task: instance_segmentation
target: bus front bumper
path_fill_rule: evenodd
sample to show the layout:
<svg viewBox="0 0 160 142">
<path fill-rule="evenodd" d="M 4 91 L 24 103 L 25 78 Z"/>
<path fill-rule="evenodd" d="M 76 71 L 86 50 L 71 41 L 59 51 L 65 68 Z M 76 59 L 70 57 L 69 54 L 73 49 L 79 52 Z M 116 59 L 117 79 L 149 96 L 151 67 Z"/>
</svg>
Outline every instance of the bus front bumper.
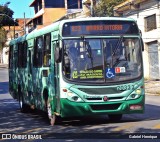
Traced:
<svg viewBox="0 0 160 142">
<path fill-rule="evenodd" d="M 99 103 L 89 102 L 90 103 L 84 102 L 72 102 L 67 99 L 61 99 L 61 117 L 79 116 L 94 115 L 114 114 L 122 114 L 139 113 L 143 113 L 144 111 L 144 103 L 145 97 L 143 94 L 142 96 L 135 100 L 129 100 L 114 102 L 103 102 Z"/>
</svg>

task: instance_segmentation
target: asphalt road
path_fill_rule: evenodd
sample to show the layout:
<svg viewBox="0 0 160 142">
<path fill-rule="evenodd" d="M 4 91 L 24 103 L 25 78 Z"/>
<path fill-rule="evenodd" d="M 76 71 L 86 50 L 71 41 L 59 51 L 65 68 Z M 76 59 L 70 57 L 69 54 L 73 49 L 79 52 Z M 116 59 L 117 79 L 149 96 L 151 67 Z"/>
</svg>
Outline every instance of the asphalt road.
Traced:
<svg viewBox="0 0 160 142">
<path fill-rule="evenodd" d="M 142 141 L 146 142 L 153 141 L 151 138 L 146 139 L 141 137 L 143 137 L 140 133 L 144 132 L 144 135 L 154 138 L 154 141 L 158 142 L 160 141 L 160 135 L 156 134 L 160 132 L 160 96 L 152 96 L 146 95 L 146 110 L 144 114 L 138 114 L 124 115 L 122 121 L 118 122 L 110 122 L 107 116 L 88 117 L 78 118 L 73 118 L 59 119 L 55 126 L 51 127 L 48 123 L 48 121 L 44 113 L 38 112 L 21 113 L 19 109 L 19 105 L 17 101 L 12 99 L 8 91 L 8 69 L 0 69 L 0 133 L 2 138 L 2 134 L 7 134 L 11 135 L 13 139 L 22 138 L 26 139 L 23 141 L 31 141 L 27 139 L 30 138 L 36 134 L 37 138 L 41 138 L 46 141 L 59 141 L 57 142 L 66 141 L 81 141 L 94 142 L 92 141 L 100 142 L 98 141 L 119 142 Z M 0 139 L 0 141 L 9 141 L 6 139 Z M 36 141 L 41 141 L 39 140 L 33 140 Z M 159 138 L 157 140 L 156 136 Z M 51 138 L 53 140 L 48 140 Z"/>
</svg>

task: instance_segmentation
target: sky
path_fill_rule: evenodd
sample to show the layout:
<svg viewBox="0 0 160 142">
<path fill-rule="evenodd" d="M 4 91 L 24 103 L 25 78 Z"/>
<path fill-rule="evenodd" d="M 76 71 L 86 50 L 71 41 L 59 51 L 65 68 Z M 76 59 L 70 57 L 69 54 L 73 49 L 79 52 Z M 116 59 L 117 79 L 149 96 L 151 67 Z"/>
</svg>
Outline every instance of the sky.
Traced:
<svg viewBox="0 0 160 142">
<path fill-rule="evenodd" d="M 13 11 L 14 11 L 14 13 L 12 17 L 15 18 L 24 18 L 24 12 L 25 14 L 25 18 L 32 18 L 34 15 L 34 11 L 33 7 L 29 7 L 29 5 L 35 0 L 0 0 L 0 4 L 6 4 L 4 3 L 9 2 L 11 3 L 7 6 Z"/>
</svg>

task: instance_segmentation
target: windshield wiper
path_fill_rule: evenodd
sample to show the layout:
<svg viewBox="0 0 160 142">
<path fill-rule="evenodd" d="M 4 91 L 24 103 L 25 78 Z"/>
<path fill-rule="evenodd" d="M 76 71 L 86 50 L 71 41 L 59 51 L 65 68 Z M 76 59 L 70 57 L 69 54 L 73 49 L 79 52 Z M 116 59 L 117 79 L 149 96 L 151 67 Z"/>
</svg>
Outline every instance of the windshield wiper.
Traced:
<svg viewBox="0 0 160 142">
<path fill-rule="evenodd" d="M 81 38 L 83 41 L 83 46 L 85 49 L 85 50 L 87 53 L 88 54 L 87 57 L 90 58 L 91 62 L 92 69 L 93 67 L 93 63 L 92 50 L 90 44 L 89 46 L 89 41 L 86 41 L 84 36 L 81 36 Z"/>
<path fill-rule="evenodd" d="M 124 38 L 122 35 L 121 35 L 118 41 L 114 50 L 112 54 L 112 58 L 114 55 L 120 47 L 121 44 Z"/>
<path fill-rule="evenodd" d="M 85 45 L 86 50 L 88 54 L 88 58 L 90 58 L 92 67 L 93 69 L 93 63 L 92 50 L 89 44 L 89 42 L 86 42 Z"/>
<path fill-rule="evenodd" d="M 115 48 L 114 47 L 114 51 L 113 51 L 111 56 L 112 60 L 112 67 L 118 63 L 121 56 L 120 54 L 119 56 L 115 61 L 113 64 L 113 58 L 117 51 L 121 46 L 122 42 L 123 42 L 124 38 L 125 37 L 121 36 L 118 41 Z"/>
</svg>

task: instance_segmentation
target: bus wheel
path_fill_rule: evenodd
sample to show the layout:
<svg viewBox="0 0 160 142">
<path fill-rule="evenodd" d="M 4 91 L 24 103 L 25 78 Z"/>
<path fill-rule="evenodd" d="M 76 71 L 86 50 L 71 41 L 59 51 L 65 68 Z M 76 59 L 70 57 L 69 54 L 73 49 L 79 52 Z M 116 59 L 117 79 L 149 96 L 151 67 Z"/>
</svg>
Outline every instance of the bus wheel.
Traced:
<svg viewBox="0 0 160 142">
<path fill-rule="evenodd" d="M 25 113 L 26 112 L 28 111 L 28 107 L 27 106 L 24 102 L 23 96 L 21 94 L 19 97 L 19 103 L 21 112 Z"/>
<path fill-rule="evenodd" d="M 26 112 L 28 111 L 28 106 L 24 103 L 23 94 L 22 95 L 21 91 L 18 92 L 19 96 L 19 104 L 21 112 L 25 113 Z"/>
<path fill-rule="evenodd" d="M 122 114 L 109 114 L 108 116 L 111 121 L 120 121 L 122 118 Z"/>
<path fill-rule="evenodd" d="M 54 126 L 56 118 L 55 114 L 52 114 L 51 106 L 49 102 L 47 104 L 47 110 L 48 118 L 50 122 L 51 126 Z"/>
</svg>

